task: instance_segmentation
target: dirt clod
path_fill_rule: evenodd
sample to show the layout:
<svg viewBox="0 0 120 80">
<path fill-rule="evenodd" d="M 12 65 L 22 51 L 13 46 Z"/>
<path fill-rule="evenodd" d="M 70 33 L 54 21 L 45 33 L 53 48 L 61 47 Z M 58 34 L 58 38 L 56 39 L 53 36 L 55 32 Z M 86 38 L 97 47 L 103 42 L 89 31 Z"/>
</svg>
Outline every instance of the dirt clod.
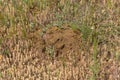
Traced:
<svg viewBox="0 0 120 80">
<path fill-rule="evenodd" d="M 74 53 L 72 54 L 77 53 L 79 53 L 79 48 L 81 41 L 81 39 L 80 34 L 78 34 L 69 27 L 64 28 L 66 29 L 61 29 L 57 27 L 51 27 L 51 28 L 47 30 L 43 37 L 45 41 L 46 45 L 46 47 L 51 46 L 53 46 L 55 49 L 56 57 L 61 55 L 65 55 L 64 56 L 69 53 Z"/>
</svg>

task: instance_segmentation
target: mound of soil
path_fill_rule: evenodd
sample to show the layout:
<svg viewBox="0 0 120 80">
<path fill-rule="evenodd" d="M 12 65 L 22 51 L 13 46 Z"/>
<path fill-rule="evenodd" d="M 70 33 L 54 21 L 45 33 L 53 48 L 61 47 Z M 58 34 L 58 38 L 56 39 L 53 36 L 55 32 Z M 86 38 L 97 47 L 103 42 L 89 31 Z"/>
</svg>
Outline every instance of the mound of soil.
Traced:
<svg viewBox="0 0 120 80">
<path fill-rule="evenodd" d="M 74 53 L 79 53 L 80 45 L 81 41 L 81 37 L 80 32 L 76 31 L 74 31 L 69 27 L 60 28 L 56 27 L 52 27 L 50 28 L 49 28 L 43 36 L 43 40 L 44 38 L 46 48 L 54 48 L 55 57 L 62 56 L 60 55 L 65 56 L 66 56 L 70 53 L 76 54 Z"/>
</svg>

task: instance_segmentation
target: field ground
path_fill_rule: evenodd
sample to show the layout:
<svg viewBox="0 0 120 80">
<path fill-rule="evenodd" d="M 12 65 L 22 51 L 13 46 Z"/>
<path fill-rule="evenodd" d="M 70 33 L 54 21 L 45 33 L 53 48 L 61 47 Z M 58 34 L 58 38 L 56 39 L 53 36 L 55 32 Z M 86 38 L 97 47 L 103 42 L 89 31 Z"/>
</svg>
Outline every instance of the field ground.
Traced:
<svg viewBox="0 0 120 80">
<path fill-rule="evenodd" d="M 6 1 L 1 0 L 0 3 L 0 80 L 120 80 L 120 5 L 120 1 L 114 0 L 105 0 L 101 1 L 93 0 L 58 0 L 60 1 L 55 0 L 51 1 L 52 0 L 29 0 L 31 1 L 23 0 L 19 0 L 19 4 L 16 0 L 4 0 Z"/>
</svg>

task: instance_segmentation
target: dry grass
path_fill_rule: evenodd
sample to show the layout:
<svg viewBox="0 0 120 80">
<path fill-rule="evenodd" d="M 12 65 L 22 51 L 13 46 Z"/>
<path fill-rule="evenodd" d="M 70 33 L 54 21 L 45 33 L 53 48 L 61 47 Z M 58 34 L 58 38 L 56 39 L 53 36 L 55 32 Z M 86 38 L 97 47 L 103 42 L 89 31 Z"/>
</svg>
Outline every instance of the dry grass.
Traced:
<svg viewBox="0 0 120 80">
<path fill-rule="evenodd" d="M 0 3 L 0 80 L 120 80 L 120 16 L 120 0 L 105 0 L 101 1 L 95 0 L 52 0 L 19 0 L 19 2 L 12 0 L 1 0 Z"/>
</svg>

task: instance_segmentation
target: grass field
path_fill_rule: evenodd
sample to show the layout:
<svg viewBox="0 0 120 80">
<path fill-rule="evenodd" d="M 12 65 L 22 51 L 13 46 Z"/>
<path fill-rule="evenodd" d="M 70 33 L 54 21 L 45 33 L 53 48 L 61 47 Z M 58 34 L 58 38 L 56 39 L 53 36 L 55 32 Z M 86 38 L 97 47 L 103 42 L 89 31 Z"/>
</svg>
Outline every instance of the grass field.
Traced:
<svg viewBox="0 0 120 80">
<path fill-rule="evenodd" d="M 18 0 L 20 1 L 14 0 L 0 0 L 0 80 L 120 80 L 120 0 Z"/>
</svg>

